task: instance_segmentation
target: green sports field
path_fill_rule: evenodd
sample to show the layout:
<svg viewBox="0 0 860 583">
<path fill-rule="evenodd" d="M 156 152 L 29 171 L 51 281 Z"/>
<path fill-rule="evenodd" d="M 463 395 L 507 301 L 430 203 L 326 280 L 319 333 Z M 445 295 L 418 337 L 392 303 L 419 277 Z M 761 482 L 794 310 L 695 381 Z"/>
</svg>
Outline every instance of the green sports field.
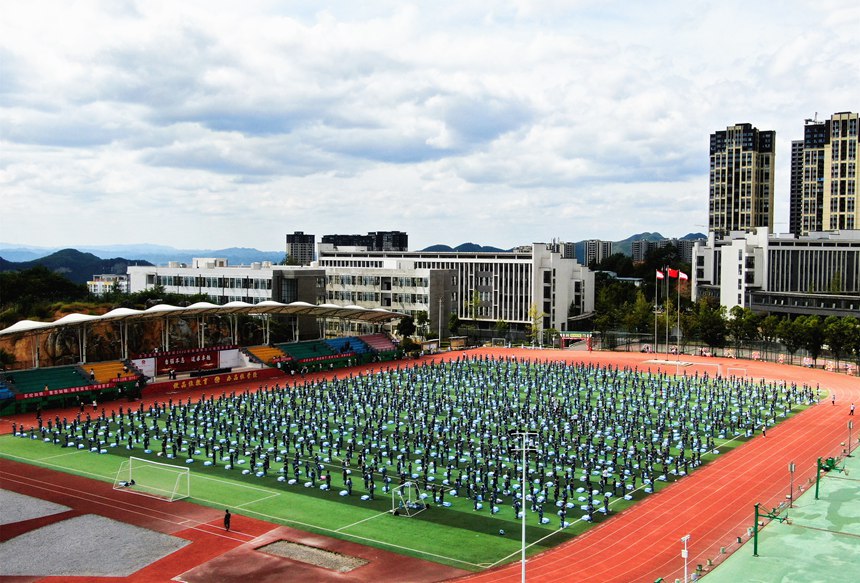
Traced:
<svg viewBox="0 0 860 583">
<path fill-rule="evenodd" d="M 391 496 L 377 496 L 375 501 L 360 501 L 357 496 L 347 498 L 298 485 L 267 485 L 264 480 L 197 466 L 191 472 L 191 502 L 216 507 L 230 508 L 234 512 L 308 531 L 389 549 L 393 551 L 466 569 L 478 570 L 500 561 L 517 559 L 520 548 L 520 521 L 514 521 L 511 508 L 492 517 L 488 512 L 474 512 L 468 500 L 455 500 L 451 508 L 433 507 L 412 518 L 391 516 Z M 0 438 L 0 456 L 113 483 L 122 462 L 127 459 L 125 455 L 99 454 L 83 450 L 61 449 L 38 440 L 15 438 L 7 435 Z M 545 526 L 538 525 L 536 517 L 528 517 L 527 540 L 535 543 L 528 552 L 535 553 L 569 539 L 586 527 L 585 523 L 578 523 L 564 531 L 559 531 L 557 523 Z M 501 528 L 507 532 L 505 536 L 498 535 Z"/>
</svg>

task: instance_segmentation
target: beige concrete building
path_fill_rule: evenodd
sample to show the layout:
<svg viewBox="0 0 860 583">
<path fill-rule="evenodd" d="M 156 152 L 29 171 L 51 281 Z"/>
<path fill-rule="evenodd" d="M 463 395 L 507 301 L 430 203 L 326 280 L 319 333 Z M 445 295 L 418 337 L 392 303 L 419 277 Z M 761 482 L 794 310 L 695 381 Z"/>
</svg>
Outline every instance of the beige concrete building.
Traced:
<svg viewBox="0 0 860 583">
<path fill-rule="evenodd" d="M 830 120 L 807 119 L 804 128 L 804 140 L 792 142 L 792 161 L 790 218 L 791 232 L 801 237 L 818 231 L 851 230 L 860 228 L 860 208 L 857 198 L 860 193 L 860 177 L 857 170 L 857 156 L 860 149 L 860 114 L 849 112 L 832 114 Z"/>
</svg>

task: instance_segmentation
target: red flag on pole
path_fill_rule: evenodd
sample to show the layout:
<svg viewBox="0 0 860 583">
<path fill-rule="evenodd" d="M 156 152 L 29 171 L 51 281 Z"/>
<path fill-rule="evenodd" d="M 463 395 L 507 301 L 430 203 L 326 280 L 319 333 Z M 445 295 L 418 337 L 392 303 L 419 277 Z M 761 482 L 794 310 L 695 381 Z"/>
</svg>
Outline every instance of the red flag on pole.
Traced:
<svg viewBox="0 0 860 583">
<path fill-rule="evenodd" d="M 679 274 L 679 270 L 668 268 L 668 276 L 671 278 L 678 278 Z"/>
<path fill-rule="evenodd" d="M 679 271 L 678 274 L 679 279 L 682 280 L 687 280 L 689 279 L 687 274 L 681 271 Z"/>
<path fill-rule="evenodd" d="M 662 271 L 658 270 L 656 272 L 656 278 L 659 280 L 661 280 L 665 278 L 664 274 Z"/>
</svg>

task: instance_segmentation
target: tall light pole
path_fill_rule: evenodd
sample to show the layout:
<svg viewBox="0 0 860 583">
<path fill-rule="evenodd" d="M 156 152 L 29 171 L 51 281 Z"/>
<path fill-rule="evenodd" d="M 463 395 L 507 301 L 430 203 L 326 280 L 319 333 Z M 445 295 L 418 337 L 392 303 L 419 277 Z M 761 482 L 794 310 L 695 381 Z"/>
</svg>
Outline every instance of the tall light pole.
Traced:
<svg viewBox="0 0 860 583">
<path fill-rule="evenodd" d="M 846 457 L 851 457 L 851 445 L 853 425 L 853 420 L 848 420 L 848 443 L 847 448 Z"/>
<path fill-rule="evenodd" d="M 522 523 L 521 536 L 522 545 L 521 556 L 521 579 L 522 583 L 526 583 L 526 514 L 525 509 L 526 501 L 527 465 L 527 451 L 537 451 L 532 441 L 538 433 L 526 430 L 511 430 L 508 435 L 513 439 L 515 444 L 518 438 L 522 439 L 521 444 L 511 446 L 512 453 L 522 453 L 522 458 L 521 501 Z"/>
<path fill-rule="evenodd" d="M 687 543 L 690 538 L 690 534 L 683 536 L 680 540 L 684 543 L 684 547 L 681 553 L 681 555 L 684 560 L 684 583 L 687 583 L 688 579 L 688 554 Z"/>
<path fill-rule="evenodd" d="M 795 462 L 791 462 L 788 467 L 790 474 L 790 497 L 789 495 L 790 503 L 790 508 L 794 507 L 793 506 L 793 480 L 795 469 Z"/>
<path fill-rule="evenodd" d="M 441 294 L 439 298 L 438 321 L 438 344 L 439 350 L 441 353 L 442 333 L 442 298 Z"/>
</svg>

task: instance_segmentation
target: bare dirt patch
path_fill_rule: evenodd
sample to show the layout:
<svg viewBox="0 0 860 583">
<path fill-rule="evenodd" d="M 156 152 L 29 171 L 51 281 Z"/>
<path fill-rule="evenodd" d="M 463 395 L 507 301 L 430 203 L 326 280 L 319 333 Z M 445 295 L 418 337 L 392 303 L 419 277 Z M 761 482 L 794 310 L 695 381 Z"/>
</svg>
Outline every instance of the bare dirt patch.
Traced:
<svg viewBox="0 0 860 583">
<path fill-rule="evenodd" d="M 349 572 L 368 563 L 368 561 L 363 559 L 284 540 L 280 540 L 259 548 L 256 550 L 272 555 L 285 558 L 344 573 Z"/>
</svg>

